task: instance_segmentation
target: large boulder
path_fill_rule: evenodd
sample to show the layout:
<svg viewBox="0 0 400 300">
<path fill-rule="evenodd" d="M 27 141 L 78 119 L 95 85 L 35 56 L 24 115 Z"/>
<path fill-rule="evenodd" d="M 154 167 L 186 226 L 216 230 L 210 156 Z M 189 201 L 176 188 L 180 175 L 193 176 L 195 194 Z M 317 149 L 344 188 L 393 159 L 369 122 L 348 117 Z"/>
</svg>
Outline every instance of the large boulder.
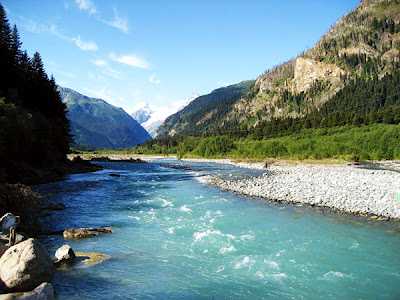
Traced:
<svg viewBox="0 0 400 300">
<path fill-rule="evenodd" d="M 73 262 L 76 257 L 75 253 L 69 245 L 64 245 L 58 249 L 55 254 L 55 263 L 66 262 Z"/>
<path fill-rule="evenodd" d="M 54 265 L 47 250 L 36 240 L 30 237 L 29 239 L 9 248 L 0 259 L 0 278 L 3 283 L 6 290 L 20 292 L 30 291 L 39 285 L 44 282 L 51 282 L 54 272 Z"/>
<path fill-rule="evenodd" d="M 14 229 L 17 227 L 18 221 L 17 217 L 15 216 L 11 213 L 7 213 L 1 217 L 0 220 L 0 231 L 6 233 L 8 233 L 11 227 L 14 227 Z"/>
<path fill-rule="evenodd" d="M 54 296 L 54 289 L 51 283 L 44 282 L 33 290 L 34 291 L 26 292 L 19 292 L 0 295 L 0 300 L 51 300 L 55 299 Z"/>
</svg>

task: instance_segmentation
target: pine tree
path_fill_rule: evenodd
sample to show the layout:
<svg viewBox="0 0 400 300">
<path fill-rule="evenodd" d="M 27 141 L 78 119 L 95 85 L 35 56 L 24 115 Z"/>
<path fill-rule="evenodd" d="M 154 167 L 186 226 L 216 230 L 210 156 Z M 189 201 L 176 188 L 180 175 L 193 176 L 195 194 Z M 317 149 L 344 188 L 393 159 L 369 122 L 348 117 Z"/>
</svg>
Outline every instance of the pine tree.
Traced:
<svg viewBox="0 0 400 300">
<path fill-rule="evenodd" d="M 15 65 L 19 65 L 21 61 L 22 53 L 21 48 L 22 42 L 20 42 L 19 32 L 18 31 L 16 25 L 14 25 L 11 35 L 11 41 L 10 48 L 11 52 L 14 57 L 14 63 Z"/>
<path fill-rule="evenodd" d="M 44 68 L 40 54 L 37 52 L 35 52 L 31 63 L 33 72 L 41 78 L 43 78 L 47 79 L 47 76 L 44 70 Z"/>
</svg>

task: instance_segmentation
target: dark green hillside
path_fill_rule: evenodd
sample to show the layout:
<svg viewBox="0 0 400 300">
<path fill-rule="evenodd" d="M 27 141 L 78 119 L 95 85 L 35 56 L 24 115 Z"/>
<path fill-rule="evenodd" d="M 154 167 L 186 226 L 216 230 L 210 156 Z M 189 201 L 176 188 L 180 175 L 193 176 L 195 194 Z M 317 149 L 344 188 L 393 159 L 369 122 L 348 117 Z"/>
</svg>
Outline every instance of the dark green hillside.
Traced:
<svg viewBox="0 0 400 300">
<path fill-rule="evenodd" d="M 164 135 L 164 130 L 172 131 L 176 134 L 189 134 L 193 131 L 197 131 L 203 129 L 207 129 L 209 124 L 214 124 L 216 120 L 220 121 L 228 111 L 228 109 L 232 109 L 233 103 L 237 101 L 239 96 L 244 95 L 255 82 L 252 80 L 248 80 L 240 83 L 214 90 L 209 94 L 198 97 L 183 109 L 165 120 L 164 125 L 159 128 L 157 132 L 158 137 Z M 210 122 L 210 118 L 209 113 L 216 109 L 219 113 L 213 116 L 213 122 Z M 201 126 L 199 126 L 199 122 L 202 122 Z"/>
<path fill-rule="evenodd" d="M 28 170 L 30 165 L 36 168 L 50 168 L 57 167 L 66 161 L 66 154 L 69 150 L 70 134 L 69 122 L 66 116 L 66 106 L 61 100 L 54 78 L 48 78 L 39 53 L 36 52 L 32 58 L 28 56 L 27 52 L 22 50 L 18 31 L 15 25 L 11 30 L 4 9 L 0 3 L 0 181 L 11 181 L 17 178 L 12 178 L 11 172 L 15 173 L 23 167 Z"/>
<path fill-rule="evenodd" d="M 74 143 L 78 144 L 104 148 L 117 148 L 132 147 L 139 143 L 142 143 L 151 138 L 145 129 L 122 109 L 109 104 L 101 99 L 91 98 L 80 94 L 70 89 L 59 87 L 61 97 L 67 106 L 69 112 L 68 117 L 71 123 L 71 131 L 74 136 Z"/>
</svg>

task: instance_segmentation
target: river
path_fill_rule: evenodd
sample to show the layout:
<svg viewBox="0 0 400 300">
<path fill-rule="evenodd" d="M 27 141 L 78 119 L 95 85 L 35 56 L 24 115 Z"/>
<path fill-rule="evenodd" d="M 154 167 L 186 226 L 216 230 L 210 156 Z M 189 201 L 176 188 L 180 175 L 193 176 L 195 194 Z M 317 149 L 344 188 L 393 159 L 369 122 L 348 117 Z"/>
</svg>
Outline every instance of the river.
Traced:
<svg viewBox="0 0 400 300">
<path fill-rule="evenodd" d="M 34 188 L 52 201 L 64 203 L 68 209 L 43 216 L 45 231 L 77 227 L 111 227 L 114 233 L 81 240 L 66 240 L 56 235 L 40 238 L 50 253 L 67 243 L 76 251 L 102 253 L 110 258 L 96 265 L 78 264 L 56 271 L 53 284 L 59 299 L 400 299 L 400 225 L 396 221 L 381 222 L 358 216 L 341 215 L 322 209 L 282 204 L 274 204 L 258 198 L 249 198 L 225 192 L 206 184 L 206 173 L 235 178 L 261 175 L 262 171 L 236 168 L 231 166 L 197 162 L 179 162 L 175 160 L 161 160 L 151 163 L 140 164 L 126 163 L 98 163 L 105 169 L 94 173 L 71 175 L 63 181 L 41 185 Z M 171 168 L 171 165 L 185 165 L 185 169 Z"/>
</svg>

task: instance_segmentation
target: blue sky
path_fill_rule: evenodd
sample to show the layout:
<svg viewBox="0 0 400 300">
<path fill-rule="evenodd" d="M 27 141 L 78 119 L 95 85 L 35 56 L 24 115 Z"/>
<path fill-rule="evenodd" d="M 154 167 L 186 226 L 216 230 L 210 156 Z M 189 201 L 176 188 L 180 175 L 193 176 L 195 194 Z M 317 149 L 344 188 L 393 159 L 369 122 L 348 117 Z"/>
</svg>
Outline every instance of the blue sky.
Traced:
<svg viewBox="0 0 400 300">
<path fill-rule="evenodd" d="M 342 16 L 358 6 L 359 0 L 290 0 L 286 1 L 254 0 L 203 0 L 199 1 L 181 0 L 144 0 L 140 1 L 132 0 L 0 0 L 6 11 L 11 25 L 17 24 L 23 44 L 21 49 L 26 49 L 31 57 L 37 51 L 41 54 L 47 73 L 54 76 L 59 85 L 70 88 L 88 96 L 101 98 L 129 112 L 136 103 L 143 102 L 158 106 L 168 106 L 170 102 L 189 98 L 194 91 L 204 96 L 219 87 L 251 79 L 255 79 L 267 69 L 292 58 L 315 44 L 324 33 Z"/>
</svg>

